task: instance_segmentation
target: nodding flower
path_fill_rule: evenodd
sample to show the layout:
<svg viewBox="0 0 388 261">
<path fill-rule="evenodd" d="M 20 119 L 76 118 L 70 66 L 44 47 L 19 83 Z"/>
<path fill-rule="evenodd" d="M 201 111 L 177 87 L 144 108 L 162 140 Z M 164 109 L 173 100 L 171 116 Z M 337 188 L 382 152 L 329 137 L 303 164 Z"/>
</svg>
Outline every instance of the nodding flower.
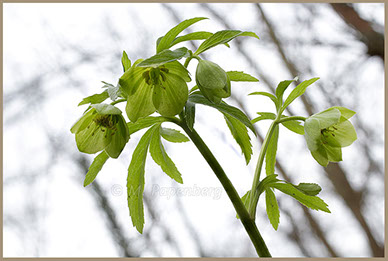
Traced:
<svg viewBox="0 0 388 261">
<path fill-rule="evenodd" d="M 76 143 L 79 151 L 90 154 L 93 154 L 103 150 L 112 158 L 117 158 L 120 154 L 129 139 L 129 132 L 124 118 L 123 118 L 121 110 L 112 105 L 106 104 L 97 104 L 95 105 L 91 105 L 91 108 L 87 111 L 84 114 L 71 128 L 71 132 L 75 134 Z"/>
<path fill-rule="evenodd" d="M 305 132 L 305 140 L 310 151 L 315 160 L 322 166 L 327 166 L 329 162 L 337 162 L 342 161 L 342 147 L 346 147 L 352 144 L 357 138 L 356 132 L 352 124 L 348 119 L 352 117 L 355 113 L 355 112 L 343 107 L 335 106 L 337 107 L 332 107 L 326 110 L 313 115 L 306 119 L 304 126 Z"/>
<path fill-rule="evenodd" d="M 157 111 L 163 116 L 173 116 L 179 114 L 182 110 L 188 98 L 188 88 L 186 82 L 191 81 L 188 70 L 177 61 L 169 62 L 157 67 L 144 67 L 136 66 L 143 60 L 139 58 L 134 65 L 123 74 L 119 81 L 120 86 L 127 96 L 126 112 L 130 120 L 134 122 L 139 118 L 145 117 Z"/>
</svg>

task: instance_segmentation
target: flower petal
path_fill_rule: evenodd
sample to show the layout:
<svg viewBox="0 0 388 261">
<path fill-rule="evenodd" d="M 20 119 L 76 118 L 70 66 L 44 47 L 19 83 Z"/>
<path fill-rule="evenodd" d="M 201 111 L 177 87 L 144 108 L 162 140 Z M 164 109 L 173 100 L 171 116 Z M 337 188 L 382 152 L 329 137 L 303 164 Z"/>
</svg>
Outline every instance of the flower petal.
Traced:
<svg viewBox="0 0 388 261">
<path fill-rule="evenodd" d="M 188 88 L 185 81 L 179 76 L 174 74 L 168 74 L 166 77 L 166 81 L 162 83 L 160 102 L 158 105 L 157 110 L 162 116 L 173 116 L 181 112 L 188 98 Z"/>
<path fill-rule="evenodd" d="M 313 118 L 318 120 L 320 125 L 320 129 L 324 129 L 329 127 L 339 122 L 341 116 L 341 112 L 337 109 L 332 107 L 326 110 L 316 114 L 313 115 L 309 118 Z"/>
<path fill-rule="evenodd" d="M 332 162 L 337 162 L 342 161 L 342 152 L 341 148 L 335 147 L 330 146 L 326 144 L 323 145 L 326 151 L 328 158 L 329 161 Z"/>
<path fill-rule="evenodd" d="M 88 111 L 72 126 L 71 130 L 70 128 L 71 133 L 77 133 L 81 131 L 87 127 L 88 126 L 89 126 L 94 116 L 93 114 L 97 112 L 96 111 L 95 109 L 92 109 Z"/>
<path fill-rule="evenodd" d="M 171 62 L 164 65 L 169 71 L 168 73 L 176 74 L 177 75 L 184 79 L 186 82 L 190 82 L 191 80 L 190 75 L 189 77 L 189 72 L 182 64 L 177 61 L 173 61 L 175 62 Z"/>
<path fill-rule="evenodd" d="M 336 124 L 332 127 L 337 128 L 333 132 L 325 137 L 324 140 L 329 145 L 333 147 L 345 147 L 350 145 L 357 139 L 357 135 L 355 130 L 353 126 L 350 121 L 346 120 L 345 121 L 338 123 L 340 124 Z"/>
<path fill-rule="evenodd" d="M 120 115 L 118 121 L 116 125 L 116 130 L 112 132 L 110 129 L 108 133 L 107 131 L 107 135 L 111 135 L 112 137 L 111 141 L 107 147 L 105 149 L 106 153 L 112 158 L 116 158 L 120 155 L 122 151 L 129 139 L 129 135 L 128 128 L 122 115 Z"/>
<path fill-rule="evenodd" d="M 107 115 L 118 115 L 122 114 L 121 110 L 114 106 L 113 105 L 101 103 L 102 104 L 92 104 L 91 106 L 95 108 L 98 114 Z"/>
<path fill-rule="evenodd" d="M 312 117 L 309 117 L 305 122 L 304 126 L 305 134 L 304 136 L 308 147 L 310 151 L 314 151 L 318 150 L 319 144 L 321 144 L 321 132 L 319 120 Z"/>
<path fill-rule="evenodd" d="M 102 150 L 108 145 L 111 140 L 111 136 L 106 135 L 106 131 L 102 133 L 101 126 L 97 125 L 93 120 L 90 125 L 88 127 L 81 131 L 77 133 L 75 137 L 78 149 L 82 152 L 90 154 L 93 154 L 98 152 Z"/>
<path fill-rule="evenodd" d="M 323 146 L 319 146 L 318 150 L 312 151 L 311 152 L 312 155 L 317 162 L 321 165 L 325 167 L 328 165 L 329 161 L 327 153 L 324 147 Z"/>
<path fill-rule="evenodd" d="M 144 80 L 140 85 L 137 90 L 134 94 L 128 96 L 127 99 L 126 112 L 128 117 L 131 121 L 135 122 L 138 118 L 145 117 L 151 114 L 156 110 L 153 104 L 152 99 L 152 90 L 151 86 L 147 84 L 146 84 Z"/>
</svg>

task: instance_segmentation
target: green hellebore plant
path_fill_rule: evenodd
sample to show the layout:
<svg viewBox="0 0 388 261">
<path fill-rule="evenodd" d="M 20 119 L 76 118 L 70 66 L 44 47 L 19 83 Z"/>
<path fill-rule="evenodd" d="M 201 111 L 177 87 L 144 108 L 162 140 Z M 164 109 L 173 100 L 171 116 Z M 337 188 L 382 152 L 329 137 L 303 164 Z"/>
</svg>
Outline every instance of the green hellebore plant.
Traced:
<svg viewBox="0 0 388 261">
<path fill-rule="evenodd" d="M 177 61 L 169 62 L 157 67 L 144 67 L 136 66 L 143 60 L 137 60 L 133 66 L 125 72 L 119 80 L 120 85 L 127 96 L 126 112 L 129 119 L 133 122 L 140 118 L 148 116 L 156 111 L 163 116 L 173 116 L 179 114 L 182 110 L 188 98 L 188 88 L 186 82 L 191 81 L 188 70 Z"/>
<path fill-rule="evenodd" d="M 203 95 L 210 101 L 214 103 L 219 104 L 222 98 L 228 98 L 231 94 L 231 83 L 229 78 L 226 72 L 218 65 L 210 61 L 204 60 L 200 60 L 197 67 L 196 72 L 196 82 Z"/>
<path fill-rule="evenodd" d="M 71 127 L 71 132 L 75 134 L 76 143 L 79 151 L 90 154 L 93 154 L 103 150 L 112 158 L 117 158 L 120 154 L 129 139 L 129 132 L 124 118 L 123 118 L 121 110 L 111 104 L 99 104 L 91 105 L 91 108 Z"/>
<path fill-rule="evenodd" d="M 355 112 L 343 107 L 336 106 L 311 116 L 306 120 L 304 126 L 307 145 L 314 159 L 321 165 L 326 167 L 329 162 L 337 162 L 342 161 L 342 152 L 341 148 L 351 145 L 357 138 L 356 132 L 353 126 L 349 120 L 355 113 Z"/>
</svg>

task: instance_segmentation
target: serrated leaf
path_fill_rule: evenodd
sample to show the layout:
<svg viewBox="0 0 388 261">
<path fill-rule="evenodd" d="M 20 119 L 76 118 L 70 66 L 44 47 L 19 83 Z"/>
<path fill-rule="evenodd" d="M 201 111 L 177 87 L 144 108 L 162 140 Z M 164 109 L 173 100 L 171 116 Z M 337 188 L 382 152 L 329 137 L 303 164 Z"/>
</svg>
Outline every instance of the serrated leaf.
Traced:
<svg viewBox="0 0 388 261">
<path fill-rule="evenodd" d="M 254 33 L 252 32 L 243 32 L 239 30 L 224 30 L 215 33 L 210 37 L 203 42 L 198 48 L 196 52 L 193 54 L 198 55 L 207 50 L 220 44 L 224 44 L 227 43 L 235 38 L 239 36 L 247 36 L 254 37 L 258 39 L 260 38 Z"/>
<path fill-rule="evenodd" d="M 271 188 L 269 188 L 265 190 L 266 194 L 266 209 L 267 215 L 269 219 L 271 224 L 276 231 L 278 228 L 280 215 L 279 210 L 278 204 L 274 193 Z"/>
<path fill-rule="evenodd" d="M 274 129 L 274 131 L 268 145 L 266 154 L 265 158 L 266 166 L 265 165 L 266 172 L 266 176 L 271 175 L 275 173 L 276 156 L 277 150 L 278 141 L 279 135 L 279 125 L 276 125 Z"/>
<path fill-rule="evenodd" d="M 122 61 L 123 70 L 124 72 L 128 70 L 131 66 L 131 62 L 129 58 L 128 57 L 127 53 L 124 50 L 122 56 L 121 62 Z"/>
<path fill-rule="evenodd" d="M 276 96 L 270 93 L 266 92 L 253 92 L 247 95 L 260 95 L 270 98 L 273 102 L 275 105 L 277 109 L 278 107 L 278 100 Z"/>
<path fill-rule="evenodd" d="M 227 72 L 226 72 L 228 76 L 231 81 L 235 81 L 252 82 L 256 82 L 260 81 L 256 78 L 248 74 L 241 71 L 229 71 Z"/>
<path fill-rule="evenodd" d="M 157 53 L 169 48 L 171 44 L 178 35 L 185 29 L 193 24 L 197 22 L 209 18 L 202 17 L 198 17 L 196 18 L 188 19 L 183 21 L 173 28 L 167 32 L 165 36 L 162 37 L 157 45 Z"/>
<path fill-rule="evenodd" d="M 186 47 L 182 47 L 173 51 L 169 50 L 164 50 L 149 58 L 144 60 L 137 65 L 139 67 L 153 67 L 155 68 L 167 63 L 175 61 L 180 59 L 187 55 L 188 55 L 188 50 Z"/>
<path fill-rule="evenodd" d="M 298 77 L 296 77 L 292 80 L 286 80 L 279 83 L 276 89 L 275 93 L 277 98 L 282 102 L 283 95 L 285 91 L 289 86 L 291 83 L 298 80 Z"/>
<path fill-rule="evenodd" d="M 155 130 L 159 128 L 160 125 L 157 124 L 151 128 L 143 135 L 135 149 L 132 155 L 132 158 L 128 169 L 127 186 L 127 193 L 128 205 L 133 226 L 135 226 L 139 233 L 142 233 L 144 225 L 144 217 L 143 196 L 145 179 L 144 178 L 146 158 L 147 158 L 147 153 L 151 138 Z"/>
<path fill-rule="evenodd" d="M 191 141 L 186 136 L 179 131 L 174 129 L 166 128 L 161 128 L 160 133 L 162 137 L 166 140 L 170 142 L 179 143 Z"/>
<path fill-rule="evenodd" d="M 191 33 L 175 38 L 173 42 L 171 43 L 170 47 L 171 47 L 177 44 L 185 41 L 198 40 L 204 40 L 208 38 L 214 34 L 210 32 L 201 31 L 197 31 L 199 32 L 195 32 Z"/>
<path fill-rule="evenodd" d="M 216 104 L 212 103 L 207 99 L 199 92 L 193 92 L 189 97 L 189 101 L 191 102 L 200 104 L 208 106 L 215 108 L 220 111 L 220 112 L 225 113 L 233 117 L 241 122 L 246 126 L 251 129 L 254 134 L 255 132 L 254 128 L 248 117 L 239 109 L 235 107 L 231 106 L 224 102 L 219 103 L 221 104 Z"/>
<path fill-rule="evenodd" d="M 187 124 L 190 130 L 193 130 L 194 125 L 195 121 L 195 103 L 193 103 L 189 101 L 187 101 L 185 105 L 185 112 L 184 116 Z"/>
<path fill-rule="evenodd" d="M 316 196 L 322 190 L 321 188 L 318 184 L 312 183 L 301 183 L 295 186 L 294 184 L 294 188 L 295 187 L 302 192 L 307 195 L 314 196 Z"/>
<path fill-rule="evenodd" d="M 127 125 L 129 131 L 129 135 L 130 135 L 140 130 L 151 126 L 157 123 L 161 123 L 167 121 L 168 121 L 168 119 L 163 117 L 154 117 L 151 116 L 147 117 L 139 119 L 135 122 L 128 122 Z"/>
<path fill-rule="evenodd" d="M 160 134 L 161 127 L 159 126 L 155 131 L 152 136 L 150 144 L 150 153 L 153 159 L 162 169 L 167 175 L 179 183 L 183 184 L 183 181 L 180 173 L 171 159 L 167 154 L 161 141 L 161 132 Z"/>
<path fill-rule="evenodd" d="M 240 121 L 229 115 L 224 113 L 224 117 L 229 128 L 234 138 L 240 147 L 245 158 L 246 162 L 246 164 L 248 164 L 251 158 L 252 152 L 252 145 L 250 141 L 250 136 L 249 138 L 247 127 L 242 123 Z"/>
<path fill-rule="evenodd" d="M 251 120 L 252 124 L 253 124 L 261 120 L 265 120 L 269 119 L 274 120 L 276 119 L 276 115 L 274 113 L 264 112 L 257 112 L 258 116 L 259 114 L 260 116 Z"/>
<path fill-rule="evenodd" d="M 284 193 L 290 196 L 291 196 L 307 207 L 312 209 L 315 210 L 320 210 L 329 213 L 331 213 L 329 209 L 328 210 L 328 206 L 323 200 L 316 196 L 310 196 L 305 194 L 293 186 L 292 184 L 288 183 L 274 183 L 270 185 L 272 186 L 271 187 L 275 188 Z"/>
<path fill-rule="evenodd" d="M 82 100 L 78 105 L 78 106 L 86 104 L 97 104 L 102 102 L 106 100 L 109 96 L 108 92 L 106 90 L 99 94 L 95 94 L 87 97 Z"/>
<path fill-rule="evenodd" d="M 84 183 L 84 187 L 88 186 L 88 185 L 94 181 L 97 175 L 101 170 L 103 166 L 109 157 L 105 151 L 102 151 L 101 153 L 97 155 L 90 166 L 85 178 Z"/>
<path fill-rule="evenodd" d="M 295 120 L 290 120 L 292 121 L 288 121 L 282 122 L 282 125 L 288 129 L 298 134 L 303 135 L 304 135 L 304 127 L 299 121 Z"/>
<path fill-rule="evenodd" d="M 308 86 L 309 86 L 319 79 L 320 78 L 316 77 L 302 82 L 297 86 L 295 88 L 289 95 L 285 101 L 282 107 L 281 111 L 282 113 L 285 109 L 287 107 L 297 98 L 303 94 L 306 90 Z"/>
<path fill-rule="evenodd" d="M 247 191 L 241 199 L 245 207 L 248 209 L 248 205 L 250 200 L 250 191 L 251 190 Z M 236 213 L 236 218 L 239 219 L 239 215 L 237 214 Z"/>
</svg>

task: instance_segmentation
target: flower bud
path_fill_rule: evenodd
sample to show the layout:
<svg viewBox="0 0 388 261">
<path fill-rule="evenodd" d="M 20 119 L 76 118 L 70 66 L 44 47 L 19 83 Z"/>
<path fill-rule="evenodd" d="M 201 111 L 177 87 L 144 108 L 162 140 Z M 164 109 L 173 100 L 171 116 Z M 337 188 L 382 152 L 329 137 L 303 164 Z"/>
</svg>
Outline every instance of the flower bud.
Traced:
<svg viewBox="0 0 388 261">
<path fill-rule="evenodd" d="M 220 103 L 222 98 L 226 98 L 230 96 L 231 92 L 231 87 L 230 80 L 228 76 L 224 70 L 218 65 L 210 61 L 200 60 L 197 67 L 196 74 L 196 81 L 197 85 L 205 97 L 214 103 Z"/>
</svg>

